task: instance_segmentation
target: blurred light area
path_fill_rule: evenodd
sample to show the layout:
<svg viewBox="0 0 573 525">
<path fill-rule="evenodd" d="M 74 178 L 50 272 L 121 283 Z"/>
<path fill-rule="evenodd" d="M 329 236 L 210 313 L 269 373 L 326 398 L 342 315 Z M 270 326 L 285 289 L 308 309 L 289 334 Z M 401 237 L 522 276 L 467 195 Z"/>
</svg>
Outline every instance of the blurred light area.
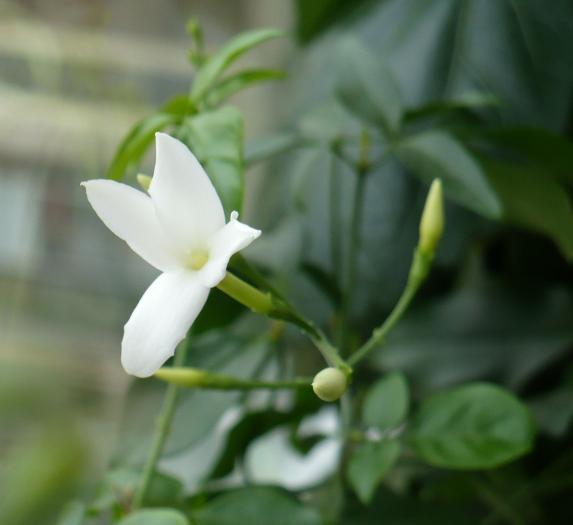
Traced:
<svg viewBox="0 0 573 525">
<path fill-rule="evenodd" d="M 208 47 L 216 47 L 241 30 L 267 25 L 289 26 L 291 4 L 274 0 L 211 1 L 155 0 L 151 1 L 55 0 L 0 1 L 0 495 L 0 523 L 42 525 L 63 500 L 90 487 L 106 468 L 114 443 L 128 381 L 119 365 L 119 352 L 122 327 L 154 273 L 103 227 L 86 203 L 80 181 L 104 176 L 110 157 L 131 124 L 175 93 L 187 92 L 193 74 L 185 56 L 189 45 L 184 22 L 193 15 L 202 22 Z M 246 114 L 248 136 L 255 136 L 272 122 L 277 87 L 259 88 L 235 100 Z M 254 53 L 248 60 L 275 64 L 284 54 L 284 45 Z M 153 168 L 148 158 L 147 171 Z"/>
</svg>

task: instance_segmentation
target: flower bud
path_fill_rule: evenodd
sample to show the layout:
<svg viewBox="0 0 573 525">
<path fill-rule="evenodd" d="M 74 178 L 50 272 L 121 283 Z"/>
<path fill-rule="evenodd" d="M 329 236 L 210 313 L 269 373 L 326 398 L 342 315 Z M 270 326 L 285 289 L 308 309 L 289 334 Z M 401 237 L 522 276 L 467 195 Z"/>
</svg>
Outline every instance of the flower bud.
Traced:
<svg viewBox="0 0 573 525">
<path fill-rule="evenodd" d="M 337 368 L 329 367 L 320 371 L 314 378 L 312 386 L 315 393 L 322 401 L 331 402 L 338 400 L 344 393 L 347 387 L 347 379 L 345 374 Z"/>
<path fill-rule="evenodd" d="M 435 179 L 432 183 L 427 197 L 420 224 L 419 233 L 420 231 L 419 247 L 420 251 L 425 254 L 433 254 L 442 236 L 444 228 L 444 209 L 442 184 L 440 179 Z"/>
<path fill-rule="evenodd" d="M 149 176 L 144 174 L 138 174 L 136 178 L 139 184 L 143 190 L 148 191 L 152 180 L 152 177 Z"/>
</svg>

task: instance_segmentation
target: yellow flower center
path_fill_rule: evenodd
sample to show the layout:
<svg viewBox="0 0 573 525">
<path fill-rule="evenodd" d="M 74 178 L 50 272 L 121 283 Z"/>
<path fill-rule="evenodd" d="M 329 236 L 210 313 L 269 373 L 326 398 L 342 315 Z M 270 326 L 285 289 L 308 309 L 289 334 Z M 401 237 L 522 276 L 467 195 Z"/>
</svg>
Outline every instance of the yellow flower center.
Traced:
<svg viewBox="0 0 573 525">
<path fill-rule="evenodd" d="M 189 253 L 186 260 L 186 266 L 191 269 L 196 271 L 201 269 L 207 262 L 209 258 L 209 255 L 207 251 L 203 249 L 198 249 Z"/>
</svg>

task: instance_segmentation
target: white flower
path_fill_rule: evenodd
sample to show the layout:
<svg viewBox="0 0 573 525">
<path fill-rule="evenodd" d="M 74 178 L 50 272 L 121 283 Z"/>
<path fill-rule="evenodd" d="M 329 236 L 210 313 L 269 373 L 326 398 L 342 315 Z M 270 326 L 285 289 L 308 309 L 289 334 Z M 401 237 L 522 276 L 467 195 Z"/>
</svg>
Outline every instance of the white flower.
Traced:
<svg viewBox="0 0 573 525">
<path fill-rule="evenodd" d="M 184 144 L 164 133 L 156 133 L 156 163 L 148 195 L 127 185 L 109 180 L 93 180 L 82 183 L 86 190 L 89 202 L 105 225 L 116 235 L 128 243 L 133 251 L 162 273 L 145 292 L 125 326 L 122 344 L 121 362 L 127 373 L 140 377 L 149 377 L 172 355 L 205 304 L 210 290 L 224 278 L 230 257 L 250 244 L 261 232 L 239 222 L 237 211 L 231 214 L 230 220 L 226 225 L 222 204 L 209 178 L 195 157 Z"/>
</svg>

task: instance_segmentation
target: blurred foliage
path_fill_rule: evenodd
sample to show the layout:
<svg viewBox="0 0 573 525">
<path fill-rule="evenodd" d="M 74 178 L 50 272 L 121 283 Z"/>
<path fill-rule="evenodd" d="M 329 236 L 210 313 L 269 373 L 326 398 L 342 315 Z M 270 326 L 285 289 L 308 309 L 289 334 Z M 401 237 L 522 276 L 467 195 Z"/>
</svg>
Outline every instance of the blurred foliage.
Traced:
<svg viewBox="0 0 573 525">
<path fill-rule="evenodd" d="M 85 507 L 74 502 L 62 512 L 59 525 L 78 525 L 98 518 L 126 525 L 224 525 L 228 523 L 351 524 L 570 523 L 572 515 L 567 496 L 571 489 L 572 309 L 573 210 L 571 206 L 571 104 L 573 89 L 573 6 L 570 1 L 394 0 L 351 2 L 325 0 L 296 3 L 299 39 L 307 44 L 292 67 L 288 120 L 278 132 L 244 148 L 242 115 L 226 99 L 242 88 L 284 76 L 273 69 L 227 71 L 245 52 L 282 34 L 272 29 L 242 33 L 211 56 L 204 51 L 199 25 L 188 26 L 194 44 L 189 57 L 196 70 L 190 95 L 178 95 L 131 130 L 118 150 L 107 175 L 118 180 L 135 171 L 158 130 L 166 130 L 187 143 L 205 165 L 228 211 L 242 206 L 246 166 L 265 162 L 257 216 L 266 233 L 244 258 L 235 258 L 231 266 L 244 278 L 265 288 L 265 279 L 335 337 L 339 334 L 349 262 L 355 254 L 358 277 L 349 306 L 350 328 L 344 352 L 349 355 L 390 312 L 406 282 L 427 183 L 440 176 L 448 199 L 446 231 L 432 274 L 415 303 L 386 344 L 354 373 L 350 396 L 329 413 L 305 392 L 257 393 L 194 391 L 182 395 L 166 450 L 145 503 L 148 508 L 131 512 L 131 503 L 164 388 L 154 381 L 136 381 L 128 394 L 124 423 L 111 469 Z M 190 346 L 188 365 L 250 377 L 282 379 L 317 370 L 319 363 L 297 331 L 242 314 L 214 293 L 185 344 Z M 62 501 L 50 491 L 69 493 L 82 447 L 50 430 L 22 441 L 1 473 L 15 479 L 0 506 L 1 522 L 19 524 L 56 510 L 51 505 Z M 363 168 L 367 175 L 357 249 L 350 242 L 357 176 Z M 63 452 L 40 458 L 37 437 L 61 442 Z M 28 508 L 20 497 L 31 492 L 40 505 Z M 261 457 L 275 470 L 271 487 Z M 26 471 L 42 466 L 30 484 Z M 300 473 L 294 481 L 285 476 L 291 471 Z"/>
</svg>

